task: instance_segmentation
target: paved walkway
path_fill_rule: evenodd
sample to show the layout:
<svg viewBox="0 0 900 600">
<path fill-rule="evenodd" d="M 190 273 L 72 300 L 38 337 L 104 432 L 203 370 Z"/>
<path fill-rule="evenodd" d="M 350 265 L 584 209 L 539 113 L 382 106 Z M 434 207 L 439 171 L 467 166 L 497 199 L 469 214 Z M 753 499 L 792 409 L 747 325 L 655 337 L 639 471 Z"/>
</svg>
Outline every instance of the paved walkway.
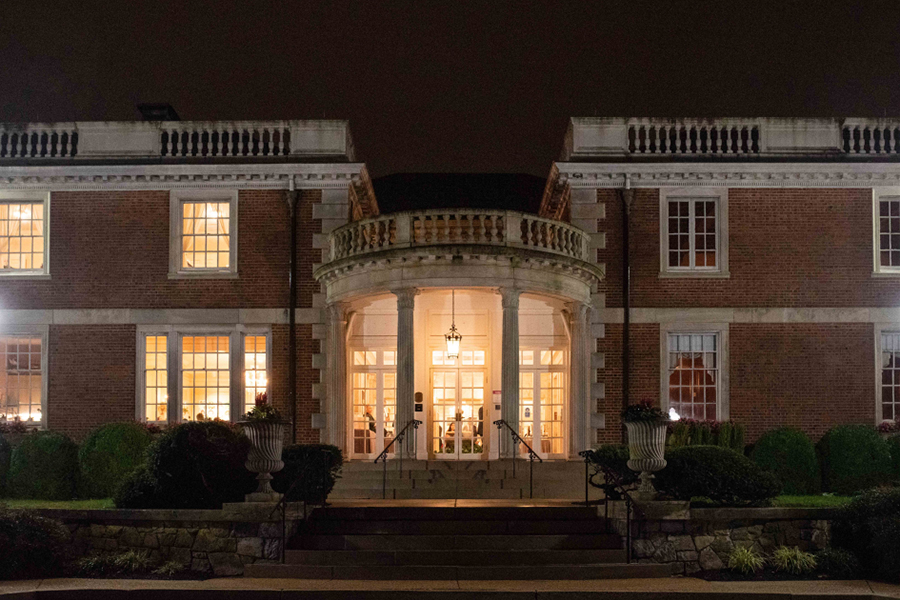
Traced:
<svg viewBox="0 0 900 600">
<path fill-rule="evenodd" d="M 430 595 L 447 600 L 501 597 L 505 600 L 549 600 L 558 598 L 636 599 L 662 600 L 704 598 L 720 600 L 742 598 L 757 600 L 798 598 L 803 600 L 900 599 L 900 586 L 868 581 L 723 582 L 709 582 L 692 578 L 567 581 L 371 581 L 218 578 L 204 581 L 106 580 L 96 579 L 53 579 L 11 582 L 0 582 L 0 597 L 9 600 L 36 600 L 41 598 L 90 600 L 94 598 L 143 597 L 165 600 L 184 597 L 194 599 L 205 598 L 247 600 L 306 598 L 399 599 L 425 598 Z"/>
</svg>

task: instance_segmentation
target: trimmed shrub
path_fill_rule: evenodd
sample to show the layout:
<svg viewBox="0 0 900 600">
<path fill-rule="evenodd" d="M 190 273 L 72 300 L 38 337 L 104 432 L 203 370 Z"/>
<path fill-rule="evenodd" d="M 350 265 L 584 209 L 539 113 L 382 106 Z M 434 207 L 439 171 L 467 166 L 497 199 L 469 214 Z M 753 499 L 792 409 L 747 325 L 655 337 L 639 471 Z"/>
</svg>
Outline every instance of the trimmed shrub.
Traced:
<svg viewBox="0 0 900 600">
<path fill-rule="evenodd" d="M 900 435 L 894 434 L 886 439 L 891 455 L 891 473 L 894 480 L 900 480 Z"/>
<path fill-rule="evenodd" d="M 838 510 L 838 518 L 834 520 L 832 530 L 834 546 L 848 550 L 857 557 L 864 570 L 864 574 L 893 582 L 900 580 L 900 546 L 897 542 L 900 537 L 900 488 L 880 488 L 867 491 L 855 498 L 846 506 Z"/>
<path fill-rule="evenodd" d="M 595 449 L 591 450 L 587 457 L 592 469 L 589 479 L 590 484 L 603 490 L 606 497 L 612 500 L 620 500 L 621 496 L 617 489 L 616 483 L 612 481 L 607 481 L 605 471 L 609 471 L 620 480 L 623 485 L 630 485 L 638 481 L 638 473 L 630 470 L 627 466 L 629 455 L 628 447 L 624 445 L 604 444 Z"/>
<path fill-rule="evenodd" d="M 817 571 L 833 579 L 855 579 L 861 571 L 859 561 L 853 553 L 845 549 L 829 547 L 820 551 L 815 555 L 817 566 Z"/>
<path fill-rule="evenodd" d="M 753 461 L 732 450 L 715 446 L 688 446 L 669 450 L 666 455 L 667 467 L 656 474 L 656 486 L 658 490 L 679 500 L 690 500 L 696 497 L 706 498 L 719 505 L 740 506 L 762 505 L 781 492 L 781 484 L 772 474 L 762 471 Z"/>
<path fill-rule="evenodd" d="M 3 435 L 0 435 L 0 498 L 6 494 L 8 471 L 9 471 L 12 449 L 8 441 L 4 437 Z"/>
<path fill-rule="evenodd" d="M 304 501 L 312 503 L 324 503 L 333 488 L 341 470 L 343 459 L 340 449 L 333 445 L 321 444 L 299 444 L 286 446 L 283 450 L 282 456 L 285 466 L 282 470 L 273 474 L 272 486 L 275 491 L 284 494 L 290 491 L 287 500 L 292 501 Z"/>
<path fill-rule="evenodd" d="M 837 426 L 828 431 L 818 443 L 817 450 L 821 465 L 823 486 L 824 490 L 841 495 L 852 495 L 860 491 L 886 483 L 891 480 L 891 456 L 889 444 L 870 426 L 857 424 Z"/>
<path fill-rule="evenodd" d="M 59 575 L 65 558 L 65 544 L 69 535 L 68 529 L 58 521 L 38 516 L 30 512 L 8 510 L 0 506 L 0 549 L 3 549 L 3 558 L 0 562 L 0 579 L 33 579 Z"/>
<path fill-rule="evenodd" d="M 78 449 L 75 443 L 67 436 L 60 433 L 45 431 L 38 431 L 26 435 L 20 444 L 12 450 L 7 484 L 10 497 L 51 500 L 70 500 L 76 496 L 76 485 L 78 473 Z"/>
<path fill-rule="evenodd" d="M 104 424 L 92 431 L 81 445 L 79 452 L 80 479 L 79 484 L 80 496 L 87 498 L 104 498 L 112 496 L 122 481 L 143 464 L 145 451 L 152 440 L 152 436 L 146 427 L 139 423 L 126 422 Z"/>
<path fill-rule="evenodd" d="M 243 466 L 250 448 L 250 441 L 230 424 L 218 420 L 184 423 L 169 429 L 150 445 L 147 451 L 146 468 L 133 473 L 116 492 L 116 506 L 124 508 L 220 508 L 223 502 L 239 502 L 256 487 L 255 476 Z"/>
<path fill-rule="evenodd" d="M 730 421 L 721 422 L 715 421 L 702 421 L 690 419 L 681 419 L 669 426 L 669 436 L 667 442 L 668 448 L 675 448 L 687 446 L 712 445 L 728 448 L 741 453 L 744 449 L 744 442 L 746 429 L 744 425 Z"/>
<path fill-rule="evenodd" d="M 780 428 L 768 432 L 759 438 L 749 456 L 762 470 L 773 473 L 783 484 L 783 493 L 793 495 L 806 495 L 820 493 L 820 473 L 814 444 L 802 431 L 790 428 Z"/>
</svg>

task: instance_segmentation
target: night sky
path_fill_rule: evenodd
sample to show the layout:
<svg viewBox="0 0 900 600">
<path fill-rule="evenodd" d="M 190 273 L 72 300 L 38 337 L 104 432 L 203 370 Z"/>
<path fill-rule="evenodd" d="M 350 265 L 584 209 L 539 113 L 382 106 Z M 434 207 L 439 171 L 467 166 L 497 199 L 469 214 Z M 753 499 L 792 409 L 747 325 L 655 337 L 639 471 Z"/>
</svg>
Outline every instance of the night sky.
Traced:
<svg viewBox="0 0 900 600">
<path fill-rule="evenodd" d="M 403 172 L 522 172 L 544 177 L 560 151 L 568 116 L 900 116 L 900 2 L 853 2 L 854 7 L 786 2 L 642 2 L 438 1 L 308 2 L 156 0 L 50 2 L 5 0 L 0 5 L 0 121 L 135 120 L 137 102 L 171 102 L 184 120 L 331 118 L 349 119 L 359 155 L 374 176 Z"/>
</svg>

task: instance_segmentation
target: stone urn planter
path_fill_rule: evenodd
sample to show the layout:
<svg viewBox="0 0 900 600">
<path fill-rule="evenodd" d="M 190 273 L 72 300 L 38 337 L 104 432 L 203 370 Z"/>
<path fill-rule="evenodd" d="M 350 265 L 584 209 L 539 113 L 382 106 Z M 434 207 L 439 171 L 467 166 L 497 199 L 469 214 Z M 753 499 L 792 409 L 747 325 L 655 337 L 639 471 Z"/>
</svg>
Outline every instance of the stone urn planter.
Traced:
<svg viewBox="0 0 900 600">
<path fill-rule="evenodd" d="M 250 439 L 252 447 L 244 466 L 251 472 L 259 473 L 256 478 L 259 483 L 256 491 L 245 496 L 245 502 L 278 502 L 281 498 L 281 494 L 276 493 L 271 487 L 272 473 L 280 471 L 284 468 L 284 463 L 281 459 L 285 432 L 286 423 L 279 421 L 240 421 L 243 433 Z"/>
<path fill-rule="evenodd" d="M 657 494 L 652 482 L 654 472 L 662 470 L 667 464 L 664 457 L 665 451 L 666 434 L 669 421 L 661 411 L 647 403 L 629 406 L 623 414 L 623 419 L 628 432 L 629 459 L 627 463 L 628 468 L 639 473 L 640 482 L 635 499 L 648 501 L 655 499 Z"/>
</svg>

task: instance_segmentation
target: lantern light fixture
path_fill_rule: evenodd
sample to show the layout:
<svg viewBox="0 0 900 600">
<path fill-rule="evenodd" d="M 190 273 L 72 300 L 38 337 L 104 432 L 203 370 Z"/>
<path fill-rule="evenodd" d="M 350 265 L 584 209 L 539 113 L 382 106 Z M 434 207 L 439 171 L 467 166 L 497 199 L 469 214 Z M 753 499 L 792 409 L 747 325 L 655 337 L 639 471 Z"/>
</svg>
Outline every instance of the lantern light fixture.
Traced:
<svg viewBox="0 0 900 600">
<path fill-rule="evenodd" d="M 460 345 L 462 337 L 459 333 L 455 326 L 455 290 L 452 290 L 452 311 L 451 316 L 452 320 L 451 327 L 448 333 L 444 336 L 446 341 L 447 349 L 447 358 L 455 360 L 459 357 Z"/>
</svg>

